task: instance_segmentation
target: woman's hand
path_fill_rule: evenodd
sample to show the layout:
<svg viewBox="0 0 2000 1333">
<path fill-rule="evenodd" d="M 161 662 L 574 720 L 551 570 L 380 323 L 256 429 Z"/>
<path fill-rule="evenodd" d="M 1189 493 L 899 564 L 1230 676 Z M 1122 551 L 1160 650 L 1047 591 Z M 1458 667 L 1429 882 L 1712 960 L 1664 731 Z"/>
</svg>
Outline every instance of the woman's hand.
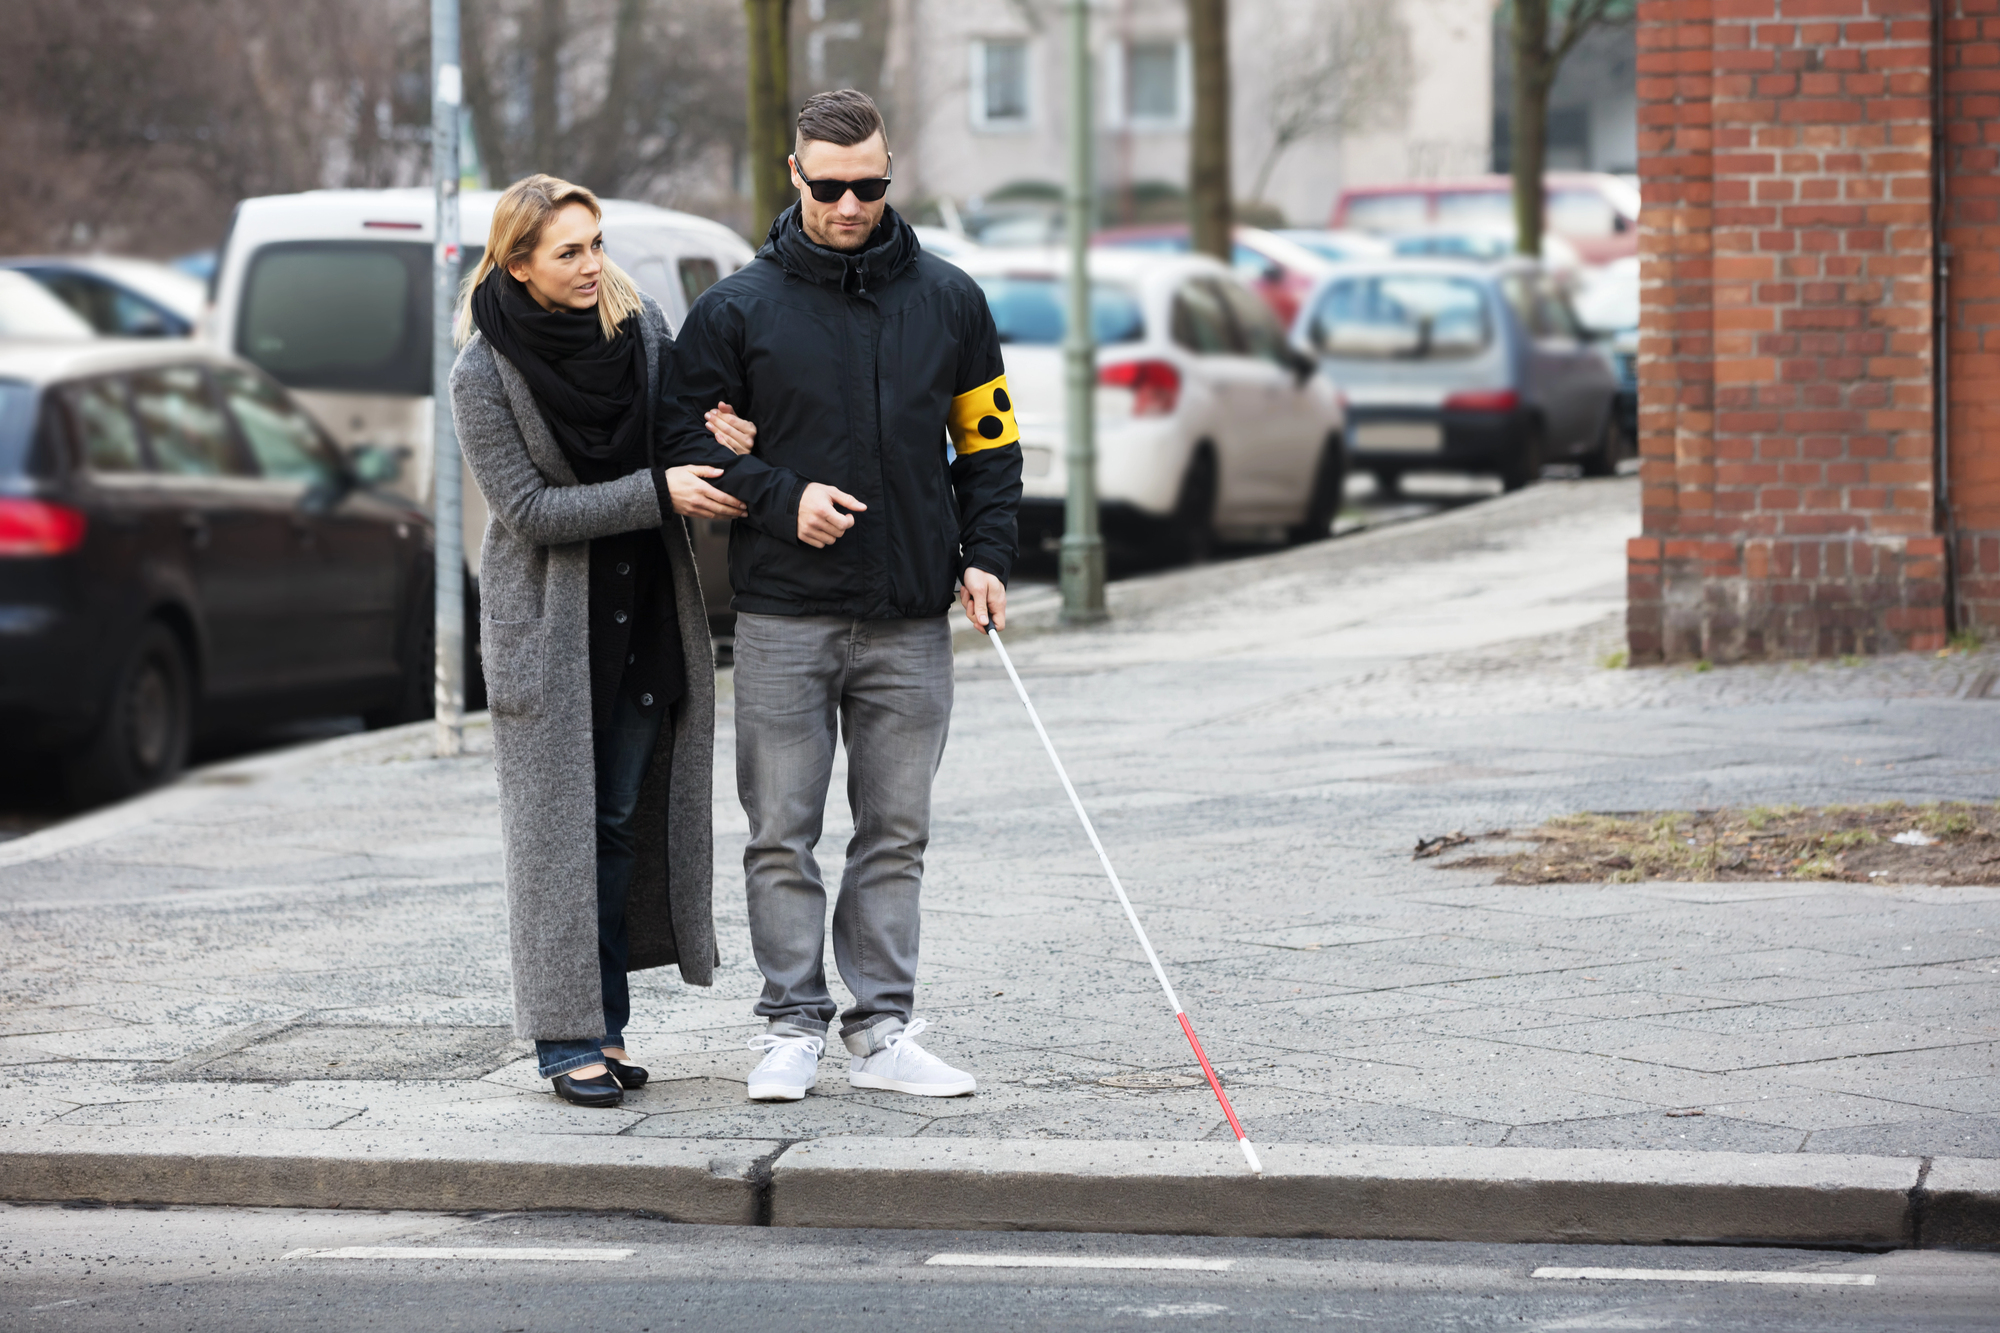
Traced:
<svg viewBox="0 0 2000 1333">
<path fill-rule="evenodd" d="M 754 424 L 737 416 L 732 406 L 726 402 L 718 402 L 717 406 L 705 414 L 705 425 L 719 442 L 739 455 L 750 453 L 754 447 L 757 428 Z"/>
<path fill-rule="evenodd" d="M 665 476 L 674 512 L 683 516 L 734 519 L 747 515 L 747 507 L 734 497 L 711 486 L 703 479 L 723 476 L 722 469 L 703 465 L 684 465 L 666 469 Z"/>
</svg>

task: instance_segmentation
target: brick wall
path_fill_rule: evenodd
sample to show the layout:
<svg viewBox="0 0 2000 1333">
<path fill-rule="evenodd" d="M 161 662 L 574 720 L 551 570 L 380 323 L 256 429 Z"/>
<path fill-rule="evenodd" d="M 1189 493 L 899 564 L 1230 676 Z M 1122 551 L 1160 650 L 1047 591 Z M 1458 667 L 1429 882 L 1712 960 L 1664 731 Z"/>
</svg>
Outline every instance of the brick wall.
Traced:
<svg viewBox="0 0 2000 1333">
<path fill-rule="evenodd" d="M 1928 0 L 1642 0 L 1638 35 L 1641 169 L 1644 188 L 1640 440 L 1645 536 L 1631 544 L 1628 628 L 1633 660 L 1809 656 L 1940 647 L 1947 631 L 1945 544 L 1936 521 L 1932 333 L 1931 29 Z M 2000 196 L 1992 172 L 2000 59 L 1976 42 L 1954 42 L 1956 219 L 1981 252 L 1985 303 L 1954 293 L 1967 345 L 1963 374 L 1954 359 L 1954 498 L 1978 492 L 1989 516 L 1965 533 L 1975 559 L 1994 559 L 1981 603 L 2000 610 L 2000 401 L 1982 395 L 2000 382 L 1979 352 L 2000 349 L 2000 270 L 1990 266 Z M 2000 0 L 1947 0 L 1973 28 L 2000 39 Z"/>
<path fill-rule="evenodd" d="M 1945 160 L 1947 164 L 1946 240 L 1950 247 L 1948 387 L 1949 452 L 1948 487 L 1957 543 L 1956 624 L 2000 638 L 2000 446 L 2000 289 L 2000 0 L 1949 0 L 1945 28 Z"/>
</svg>

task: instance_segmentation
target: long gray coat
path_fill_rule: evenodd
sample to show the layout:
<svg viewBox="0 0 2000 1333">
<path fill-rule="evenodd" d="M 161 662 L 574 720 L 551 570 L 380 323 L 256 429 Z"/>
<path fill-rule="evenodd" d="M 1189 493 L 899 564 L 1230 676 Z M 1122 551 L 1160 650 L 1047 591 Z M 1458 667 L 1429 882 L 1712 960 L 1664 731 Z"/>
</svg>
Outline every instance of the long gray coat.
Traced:
<svg viewBox="0 0 2000 1333">
<path fill-rule="evenodd" d="M 685 982 L 710 986 L 717 957 L 711 907 L 714 672 L 706 612 L 685 521 L 663 522 L 654 481 L 645 471 L 608 483 L 580 486 L 518 369 L 475 334 L 455 362 L 450 388 L 459 443 L 491 513 L 483 544 L 480 598 L 483 654 L 499 782 L 516 1031 L 523 1038 L 553 1040 L 601 1037 L 604 1027 L 597 940 L 595 802 L 588 640 L 589 542 L 594 538 L 659 526 L 668 552 L 687 668 L 686 692 L 661 740 L 639 800 L 637 862 L 628 904 L 630 971 L 677 963 Z M 647 392 L 656 402 L 668 327 L 658 305 L 646 297 L 641 321 L 648 362 Z"/>
</svg>

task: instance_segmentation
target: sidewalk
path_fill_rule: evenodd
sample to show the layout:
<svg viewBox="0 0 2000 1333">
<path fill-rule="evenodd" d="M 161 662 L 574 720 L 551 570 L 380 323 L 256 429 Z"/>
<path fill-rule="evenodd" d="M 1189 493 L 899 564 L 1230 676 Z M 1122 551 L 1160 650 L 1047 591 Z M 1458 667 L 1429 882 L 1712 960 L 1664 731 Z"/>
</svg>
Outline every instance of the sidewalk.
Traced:
<svg viewBox="0 0 2000 1333">
<path fill-rule="evenodd" d="M 1421 835 L 1533 823 L 1563 812 L 2000 795 L 2000 699 L 1972 698 L 1996 654 L 1734 669 L 1609 671 L 1598 663 L 1621 645 L 1624 539 L 1636 531 L 1636 482 L 1546 483 L 1488 504 L 1299 550 L 1119 585 L 1107 627 L 1052 634 L 1053 608 L 1025 608 L 1010 647 L 1252 1136 L 1314 1181 L 1366 1156 L 1368 1179 L 1617 1181 L 1614 1229 L 1631 1224 L 1630 1184 L 1781 1179 L 1820 1191 L 1808 1213 L 1837 1219 L 1821 1185 L 1853 1177 L 1890 1233 L 1948 1179 L 2000 1207 L 2000 1131 L 2000 889 L 1784 883 L 1503 886 L 1408 858 Z M 510 1035 L 493 777 L 481 728 L 466 759 L 430 760 L 423 729 L 378 733 L 209 769 L 130 805 L 0 845 L 7 997 L 0 1007 L 0 1195 L 154 1197 L 227 1189 L 228 1161 L 291 1161 L 253 1201 L 386 1202 L 332 1164 L 468 1160 L 513 1164 L 514 1194 L 451 1193 L 475 1207 L 557 1202 L 562 1170 L 629 1161 L 719 1182 L 735 1220 L 831 1220 L 807 1182 L 867 1158 L 944 1176 L 1036 1180 L 1035 1147 L 1115 1176 L 1137 1162 L 1240 1160 L 989 647 L 961 635 L 954 734 L 938 784 L 919 1008 L 934 1024 L 925 1044 L 981 1077 L 977 1096 L 937 1103 L 850 1089 L 837 1051 L 807 1101 L 766 1107 L 742 1100 L 756 990 L 740 887 L 741 833 L 725 714 L 717 766 L 717 912 L 724 963 L 710 992 L 639 974 L 631 1046 L 656 1081 L 613 1113 L 557 1103 Z M 1019 1212 L 1004 1203 L 954 1224 L 1107 1225 L 1117 1211 Z M 850 830 L 837 778 L 822 853 L 830 881 Z M 1661 1239 L 1716 1223 L 1664 1209 Z M 180 1163 L 164 1176 L 119 1166 L 149 1153 Z"/>
</svg>

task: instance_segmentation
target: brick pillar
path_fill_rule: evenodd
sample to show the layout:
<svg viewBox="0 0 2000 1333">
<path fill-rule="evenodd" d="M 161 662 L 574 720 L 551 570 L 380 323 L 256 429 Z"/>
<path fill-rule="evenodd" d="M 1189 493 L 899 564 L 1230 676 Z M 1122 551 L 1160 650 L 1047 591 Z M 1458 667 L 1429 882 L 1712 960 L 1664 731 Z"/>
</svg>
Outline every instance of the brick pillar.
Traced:
<svg viewBox="0 0 2000 1333">
<path fill-rule="evenodd" d="M 1935 647 L 1945 640 L 1943 539 L 1934 532 L 1931 349 L 1930 27 L 1926 0 L 1641 0 L 1639 36 L 1640 157 L 1643 182 L 1640 440 L 1645 535 L 1629 549 L 1629 637 L 1633 661 L 1797 657 Z"/>
<path fill-rule="evenodd" d="M 1991 638 L 2000 637 L 2000 0 L 1947 0 L 1944 86 L 1947 181 L 1946 239 L 1949 246 L 1949 457 L 1948 496 L 1955 521 L 1957 565 L 1956 624 Z"/>
</svg>

